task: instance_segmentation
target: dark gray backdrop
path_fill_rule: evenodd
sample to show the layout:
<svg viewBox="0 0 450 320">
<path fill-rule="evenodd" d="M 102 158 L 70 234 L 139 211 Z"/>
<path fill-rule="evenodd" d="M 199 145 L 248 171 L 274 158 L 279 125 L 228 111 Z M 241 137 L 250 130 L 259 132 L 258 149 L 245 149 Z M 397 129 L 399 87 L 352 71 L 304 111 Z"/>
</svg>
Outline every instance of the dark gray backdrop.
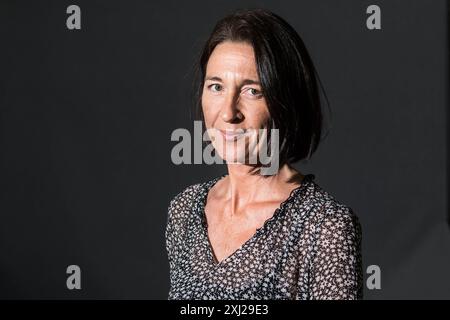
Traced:
<svg viewBox="0 0 450 320">
<path fill-rule="evenodd" d="M 245 7 L 266 7 L 281 15 L 299 31 L 311 53 L 330 100 L 333 113 L 331 133 L 310 162 L 295 165 L 305 173 L 314 173 L 319 184 L 342 202 L 351 206 L 359 216 L 363 227 L 363 250 L 364 266 L 375 264 L 382 268 L 381 290 L 365 290 L 365 298 L 450 298 L 450 238 L 446 220 L 447 209 L 446 126 L 448 51 L 445 1 L 332 1 L 5 1 L 1 0 L 0 8 L 0 298 L 123 298 L 166 299 L 168 287 L 168 264 L 165 250 L 164 233 L 168 201 L 188 185 L 209 179 L 225 172 L 224 166 L 189 165 L 175 166 L 170 161 L 170 133 L 177 128 L 193 128 L 189 110 L 192 65 L 201 45 L 218 19 L 233 9 Z M 82 12 L 82 30 L 71 31 L 66 28 L 66 8 L 71 4 L 80 5 Z M 69 291 L 66 287 L 66 266 L 78 264 L 82 271 L 82 290 Z M 366 28 L 366 9 L 371 3 L 381 6 L 382 30 L 370 31 Z"/>
</svg>

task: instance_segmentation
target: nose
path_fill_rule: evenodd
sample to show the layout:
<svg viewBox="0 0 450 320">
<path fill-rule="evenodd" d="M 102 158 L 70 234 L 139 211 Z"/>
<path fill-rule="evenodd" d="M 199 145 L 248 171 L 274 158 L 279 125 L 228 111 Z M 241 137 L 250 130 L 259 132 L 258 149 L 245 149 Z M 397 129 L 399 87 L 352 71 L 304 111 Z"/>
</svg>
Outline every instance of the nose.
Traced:
<svg viewBox="0 0 450 320">
<path fill-rule="evenodd" d="M 243 115 L 240 110 L 239 105 L 239 95 L 234 94 L 230 94 L 225 100 L 221 111 L 221 117 L 224 122 L 228 122 L 232 123 L 243 119 Z"/>
</svg>

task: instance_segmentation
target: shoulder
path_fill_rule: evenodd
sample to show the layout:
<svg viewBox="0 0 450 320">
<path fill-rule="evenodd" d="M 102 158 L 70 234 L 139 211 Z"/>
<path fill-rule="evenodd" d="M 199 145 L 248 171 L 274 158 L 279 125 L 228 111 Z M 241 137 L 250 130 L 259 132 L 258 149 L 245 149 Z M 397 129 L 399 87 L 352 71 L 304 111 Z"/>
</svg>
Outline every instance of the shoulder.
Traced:
<svg viewBox="0 0 450 320">
<path fill-rule="evenodd" d="M 307 227 L 314 233 L 322 232 L 329 233 L 335 232 L 336 234 L 345 233 L 350 236 L 354 236 L 355 238 L 361 238 L 361 225 L 358 217 L 352 207 L 338 200 L 331 194 L 314 181 L 309 182 L 303 195 L 298 203 L 307 213 L 306 221 Z"/>
<path fill-rule="evenodd" d="M 182 243 L 187 228 L 192 217 L 192 209 L 199 194 L 202 187 L 202 183 L 197 183 L 186 187 L 185 187 L 171 199 L 168 206 L 167 221 L 165 233 L 167 244 L 167 249 L 170 255 L 172 253 L 176 244 Z"/>
<path fill-rule="evenodd" d="M 170 253 L 172 251 L 172 247 L 177 243 L 183 243 L 186 233 L 190 225 L 197 223 L 199 223 L 200 214 L 198 208 L 201 201 L 206 197 L 209 185 L 219 178 L 217 178 L 204 182 L 196 183 L 185 187 L 169 200 L 167 219 L 166 229 L 165 233 L 167 242 L 167 247 Z"/>
<path fill-rule="evenodd" d="M 203 200 L 203 198 L 207 196 L 207 194 L 209 187 L 222 177 L 216 177 L 216 178 L 186 186 L 171 199 L 168 207 L 169 219 L 173 218 L 176 219 L 177 217 L 182 218 L 186 216 L 191 214 L 192 209 L 198 202 Z"/>
<path fill-rule="evenodd" d="M 362 241 L 361 227 L 358 217 L 351 207 L 339 201 L 333 196 L 315 183 L 311 183 L 308 189 L 306 200 L 309 204 L 310 214 L 305 221 L 305 236 L 309 246 L 308 258 L 310 262 L 311 274 L 311 299 L 358 299 L 362 298 L 363 279 L 362 272 L 361 239 Z"/>
<path fill-rule="evenodd" d="M 204 183 L 196 183 L 185 187 L 174 196 L 172 198 L 169 203 L 169 211 L 175 209 L 180 209 L 183 207 L 190 206 L 194 203 L 192 202 L 197 198 L 201 191 L 202 187 Z"/>
</svg>

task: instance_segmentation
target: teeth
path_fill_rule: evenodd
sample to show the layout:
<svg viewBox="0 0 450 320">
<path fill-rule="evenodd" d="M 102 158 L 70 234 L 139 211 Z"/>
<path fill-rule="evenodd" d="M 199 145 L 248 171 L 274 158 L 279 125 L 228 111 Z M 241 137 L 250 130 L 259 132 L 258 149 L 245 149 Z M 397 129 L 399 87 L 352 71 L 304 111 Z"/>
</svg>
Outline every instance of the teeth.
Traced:
<svg viewBox="0 0 450 320">
<path fill-rule="evenodd" d="M 224 131 L 226 132 L 221 131 L 222 134 L 226 140 L 234 140 L 245 134 L 245 132 L 243 131 Z"/>
</svg>

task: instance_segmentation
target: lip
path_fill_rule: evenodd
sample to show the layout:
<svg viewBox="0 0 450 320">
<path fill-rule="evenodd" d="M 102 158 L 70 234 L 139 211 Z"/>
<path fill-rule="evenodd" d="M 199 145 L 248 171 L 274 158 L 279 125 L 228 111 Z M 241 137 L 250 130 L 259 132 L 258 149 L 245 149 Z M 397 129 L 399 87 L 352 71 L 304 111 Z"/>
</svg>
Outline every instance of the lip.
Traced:
<svg viewBox="0 0 450 320">
<path fill-rule="evenodd" d="M 242 129 L 236 130 L 224 130 L 218 129 L 223 137 L 226 141 L 232 141 L 237 140 L 246 135 L 247 134 L 246 130 Z"/>
</svg>

